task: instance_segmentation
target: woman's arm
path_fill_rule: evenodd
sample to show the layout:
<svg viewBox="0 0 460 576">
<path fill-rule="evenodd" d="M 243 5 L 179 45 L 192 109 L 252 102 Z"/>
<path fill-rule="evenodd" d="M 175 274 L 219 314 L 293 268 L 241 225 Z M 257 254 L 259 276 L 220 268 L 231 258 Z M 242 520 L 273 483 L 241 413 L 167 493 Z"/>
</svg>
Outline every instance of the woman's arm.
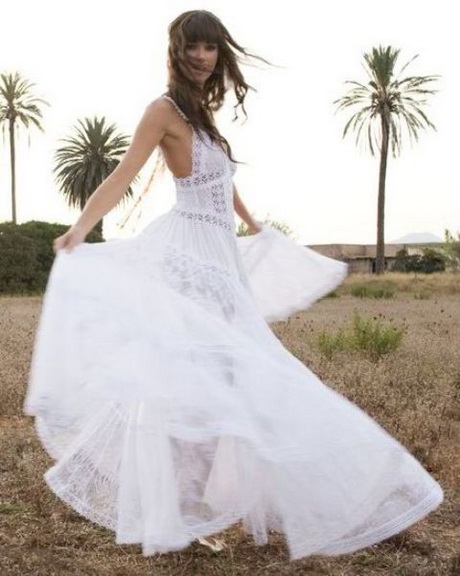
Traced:
<svg viewBox="0 0 460 576">
<path fill-rule="evenodd" d="M 262 229 L 259 223 L 254 220 L 249 213 L 245 205 L 241 199 L 238 193 L 235 184 L 233 187 L 233 203 L 235 211 L 238 215 L 246 224 L 250 233 L 257 233 Z"/>
<path fill-rule="evenodd" d="M 148 105 L 135 131 L 131 144 L 120 162 L 110 175 L 99 185 L 87 201 L 83 210 L 75 225 L 80 227 L 88 233 L 102 217 L 106 215 L 123 197 L 132 181 L 148 159 L 165 134 L 165 117 L 164 110 L 169 108 L 162 98 Z"/>
<path fill-rule="evenodd" d="M 126 192 L 135 176 L 140 170 L 164 136 L 171 116 L 170 106 L 164 99 L 159 98 L 148 105 L 135 131 L 131 144 L 120 162 L 110 175 L 96 188 L 87 201 L 76 223 L 63 235 L 55 239 L 53 247 L 55 252 L 61 248 L 67 248 L 69 252 L 75 245 L 82 241 L 95 225 L 102 218 L 113 208 L 117 205 Z"/>
</svg>

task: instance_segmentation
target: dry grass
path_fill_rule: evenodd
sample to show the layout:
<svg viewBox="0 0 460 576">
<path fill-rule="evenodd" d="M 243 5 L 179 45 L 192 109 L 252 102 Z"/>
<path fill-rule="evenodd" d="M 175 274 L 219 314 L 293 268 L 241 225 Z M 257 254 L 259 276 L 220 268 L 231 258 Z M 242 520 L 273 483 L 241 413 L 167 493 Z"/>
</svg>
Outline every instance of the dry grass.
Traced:
<svg viewBox="0 0 460 576">
<path fill-rule="evenodd" d="M 419 280 L 429 284 L 434 296 L 428 299 L 414 299 L 414 286 L 405 276 L 392 279 L 397 283 L 397 298 L 390 300 L 358 299 L 346 294 L 351 278 L 339 292 L 339 297 L 323 299 L 310 310 L 272 327 L 286 346 L 331 386 L 363 408 L 407 447 L 442 484 L 446 494 L 446 502 L 427 518 L 396 537 L 356 553 L 335 558 L 313 557 L 290 563 L 282 538 L 274 533 L 268 546 L 257 548 L 238 526 L 225 534 L 230 547 L 217 555 L 199 545 L 193 545 L 182 552 L 144 558 L 136 546 L 115 546 L 112 533 L 82 519 L 53 496 L 43 483 L 42 476 L 51 463 L 35 436 L 31 419 L 21 416 L 21 410 L 33 338 L 41 302 L 40 298 L 0 298 L 0 571 L 3 576 L 202 576 L 270 575 L 389 576 L 453 576 L 460 573 L 459 483 L 460 465 L 457 457 L 460 435 L 460 297 L 450 279 L 429 277 Z M 388 321 L 403 321 L 408 330 L 400 348 L 376 363 L 358 355 L 339 353 L 331 361 L 324 358 L 311 343 L 322 329 L 337 329 L 350 322 L 355 311 Z"/>
<path fill-rule="evenodd" d="M 345 282 L 338 290 L 339 294 L 349 294 L 351 289 L 355 285 L 366 284 L 370 286 L 378 286 L 391 289 L 400 292 L 409 293 L 414 295 L 423 292 L 438 295 L 447 295 L 460 294 L 460 273 L 441 273 L 425 274 L 407 273 L 389 272 L 381 276 L 371 276 L 368 274 L 355 274 L 349 275 Z"/>
</svg>

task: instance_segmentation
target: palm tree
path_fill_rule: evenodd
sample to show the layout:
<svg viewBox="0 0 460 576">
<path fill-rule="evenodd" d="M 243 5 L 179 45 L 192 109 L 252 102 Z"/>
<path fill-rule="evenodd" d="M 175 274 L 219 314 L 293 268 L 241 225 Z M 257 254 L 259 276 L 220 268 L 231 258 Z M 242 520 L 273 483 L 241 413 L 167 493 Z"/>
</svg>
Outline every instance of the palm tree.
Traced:
<svg viewBox="0 0 460 576">
<path fill-rule="evenodd" d="M 390 146 L 394 158 L 398 156 L 401 150 L 403 132 L 407 133 L 411 142 L 418 141 L 420 130 L 424 128 L 435 128 L 422 109 L 426 102 L 426 97 L 437 92 L 429 86 L 440 77 L 436 75 L 400 77 L 408 66 L 419 55 L 415 56 L 402 67 L 397 75 L 395 69 L 400 50 L 389 46 L 385 47 L 379 46 L 364 54 L 364 67 L 368 76 L 367 84 L 354 81 L 345 82 L 353 86 L 346 95 L 334 102 L 339 110 L 351 107 L 354 110 L 343 131 L 344 138 L 350 129 L 356 131 L 356 144 L 362 141 L 369 146 L 371 154 L 375 156 L 376 148 L 380 153 L 380 161 L 378 187 L 377 235 L 376 273 L 383 273 L 385 267 L 384 252 L 384 217 L 386 176 L 388 153 Z"/>
<path fill-rule="evenodd" d="M 42 113 L 40 109 L 41 104 L 50 105 L 46 101 L 33 95 L 31 90 L 34 84 L 23 78 L 19 72 L 0 74 L 0 122 L 4 136 L 8 128 L 9 134 L 11 181 L 12 220 L 15 225 L 17 223 L 16 202 L 16 154 L 15 147 L 16 129 L 22 126 L 27 129 L 33 125 L 43 132 L 43 128 L 40 122 L 42 118 Z"/>
<path fill-rule="evenodd" d="M 95 117 L 78 120 L 78 125 L 74 127 L 75 134 L 68 138 L 61 139 L 65 144 L 56 151 L 54 172 L 61 191 L 70 207 L 74 207 L 82 210 L 91 194 L 116 167 L 129 146 L 129 138 L 125 135 L 117 133 L 116 125 L 107 125 L 105 117 L 99 118 Z M 130 185 L 123 199 L 124 200 L 133 195 L 133 191 Z M 94 228 L 102 234 L 102 220 Z"/>
</svg>

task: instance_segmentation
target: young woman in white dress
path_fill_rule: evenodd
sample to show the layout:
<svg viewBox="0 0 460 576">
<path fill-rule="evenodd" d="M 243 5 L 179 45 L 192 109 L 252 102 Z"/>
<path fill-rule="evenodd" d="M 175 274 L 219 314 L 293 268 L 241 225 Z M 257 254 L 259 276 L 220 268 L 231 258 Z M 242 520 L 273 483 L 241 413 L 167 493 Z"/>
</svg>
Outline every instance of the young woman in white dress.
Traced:
<svg viewBox="0 0 460 576">
<path fill-rule="evenodd" d="M 236 166 L 229 146 L 214 124 L 213 113 L 222 105 L 227 87 L 232 87 L 239 105 L 243 106 L 248 87 L 239 67 L 239 57 L 247 55 L 215 15 L 203 10 L 183 13 L 170 25 L 168 92 L 147 105 L 127 153 L 110 176 L 93 193 L 75 224 L 54 242 L 56 256 L 47 287 L 34 348 L 25 412 L 36 417 L 37 432 L 56 464 L 45 473 L 46 482 L 56 494 L 86 518 L 115 531 L 117 543 L 141 543 L 145 555 L 181 549 L 197 538 L 217 549 L 222 543 L 206 539 L 239 521 L 259 545 L 267 542 L 270 529 L 284 533 L 291 559 L 313 554 L 333 555 L 351 552 L 381 541 L 413 524 L 438 506 L 444 497 L 440 486 L 406 450 L 361 409 L 327 386 L 282 346 L 267 323 L 303 309 L 339 284 L 346 274 L 346 265 L 302 247 L 271 227 L 254 221 L 232 183 Z M 120 201 L 138 171 L 159 146 L 176 184 L 177 204 L 134 237 L 90 245 L 83 241 L 92 227 Z M 251 236 L 236 237 L 234 212 L 248 225 Z"/>
</svg>

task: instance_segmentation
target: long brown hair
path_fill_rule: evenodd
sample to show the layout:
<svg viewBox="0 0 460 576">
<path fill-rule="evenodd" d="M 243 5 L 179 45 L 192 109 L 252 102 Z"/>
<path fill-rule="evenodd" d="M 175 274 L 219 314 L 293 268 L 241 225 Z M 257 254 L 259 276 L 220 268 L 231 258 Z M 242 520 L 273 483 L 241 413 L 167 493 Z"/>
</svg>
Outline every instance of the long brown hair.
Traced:
<svg viewBox="0 0 460 576">
<path fill-rule="evenodd" d="M 244 60 L 256 59 L 267 64 L 271 64 L 262 58 L 249 53 L 235 41 L 219 19 L 210 12 L 203 10 L 193 10 L 179 15 L 169 26 L 168 66 L 169 70 L 168 89 L 167 93 L 177 104 L 187 117 L 190 123 L 197 131 L 204 130 L 213 141 L 217 141 L 234 161 L 228 141 L 219 132 L 214 122 L 213 113 L 222 107 L 226 91 L 231 86 L 236 97 L 235 114 L 234 119 L 238 119 L 238 107 L 247 116 L 244 103 L 248 91 L 253 88 L 247 84 L 238 64 Z M 187 67 L 186 49 L 187 45 L 200 41 L 218 46 L 218 57 L 215 69 L 202 88 L 193 82 L 184 71 Z M 117 225 L 123 229 L 138 208 L 138 220 L 142 211 L 142 203 L 148 193 L 153 181 L 164 171 L 164 158 L 160 151 L 151 177 L 138 199 Z"/>
<path fill-rule="evenodd" d="M 169 25 L 168 70 L 169 68 L 168 94 L 184 112 L 195 129 L 205 131 L 213 141 L 217 141 L 226 148 L 231 159 L 231 150 L 227 141 L 219 132 L 213 120 L 213 113 L 222 107 L 227 89 L 232 86 L 236 99 L 234 120 L 238 118 L 238 107 L 247 116 L 244 103 L 248 90 L 253 89 L 245 80 L 239 65 L 242 60 L 253 58 L 269 64 L 264 59 L 249 53 L 235 41 L 221 21 L 213 14 L 205 10 L 195 10 L 182 13 Z M 218 45 L 218 57 L 214 71 L 201 88 L 185 74 L 187 64 L 186 45 L 197 42 L 202 42 Z"/>
</svg>

